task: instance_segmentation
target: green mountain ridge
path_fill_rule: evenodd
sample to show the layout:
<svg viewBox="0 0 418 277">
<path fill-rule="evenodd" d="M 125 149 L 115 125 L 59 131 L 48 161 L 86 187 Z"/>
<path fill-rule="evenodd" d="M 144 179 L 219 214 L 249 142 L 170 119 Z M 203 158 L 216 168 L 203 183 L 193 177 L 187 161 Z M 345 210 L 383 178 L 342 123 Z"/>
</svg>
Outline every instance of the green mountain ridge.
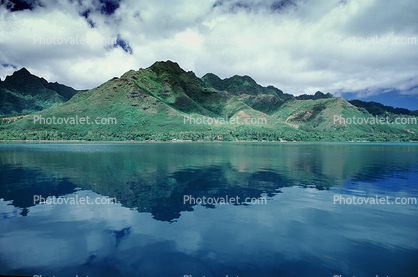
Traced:
<svg viewBox="0 0 418 277">
<path fill-rule="evenodd" d="M 319 91 L 318 91 L 313 95 L 309 95 L 305 94 L 297 96 L 296 95 L 296 99 L 301 100 L 310 100 L 310 99 L 314 100 L 326 98 L 331 98 L 334 96 L 330 93 L 325 94 Z"/>
<path fill-rule="evenodd" d="M 293 95 L 283 93 L 282 91 L 272 86 L 264 87 L 258 84 L 250 76 L 241 76 L 235 75 L 231 78 L 221 79 L 213 73 L 208 73 L 201 78 L 207 86 L 210 86 L 220 91 L 226 91 L 235 96 L 237 96 L 245 103 L 251 107 L 264 113 L 271 114 L 278 110 L 283 103 L 288 100 L 295 99 Z"/>
<path fill-rule="evenodd" d="M 418 116 L 418 110 L 412 111 L 409 110 L 404 108 L 395 108 L 390 106 L 386 106 L 380 103 L 379 103 L 372 101 L 368 102 L 359 100 L 350 100 L 349 102 L 357 107 L 362 108 L 363 108 L 368 112 L 373 115 L 377 115 L 381 116 L 387 114 L 410 115 L 414 116 Z"/>
<path fill-rule="evenodd" d="M 27 113 L 32 113 L 53 107 L 59 106 L 67 101 L 78 92 L 78 91 L 70 87 L 57 83 L 49 83 L 44 79 L 31 74 L 26 68 L 23 68 L 6 77 L 4 81 L 0 81 L 0 115 Z"/>
<path fill-rule="evenodd" d="M 118 78 L 116 77 L 91 90 L 78 92 L 67 102 L 2 125 L 0 132 L 0 139 L 54 139 L 119 140 L 167 140 L 171 139 L 194 140 L 311 140 L 340 141 L 357 140 L 380 141 L 404 141 L 417 140 L 418 124 L 352 124 L 353 119 L 360 118 L 369 122 L 377 119 L 365 109 L 356 107 L 340 97 L 334 97 L 318 92 L 311 99 L 301 100 L 272 86 L 264 87 L 258 84 L 249 76 L 234 76 L 230 78 L 222 79 L 210 72 L 199 79 L 192 71 L 186 72 L 175 62 L 167 61 L 155 63 L 146 69 L 130 70 Z M 83 118 L 90 124 L 71 124 L 71 117 L 74 121 Z M 54 118 L 61 118 L 61 123 L 47 123 Z M 390 114 L 391 123 L 397 114 Z M 67 124 L 62 122 L 67 118 Z"/>
</svg>

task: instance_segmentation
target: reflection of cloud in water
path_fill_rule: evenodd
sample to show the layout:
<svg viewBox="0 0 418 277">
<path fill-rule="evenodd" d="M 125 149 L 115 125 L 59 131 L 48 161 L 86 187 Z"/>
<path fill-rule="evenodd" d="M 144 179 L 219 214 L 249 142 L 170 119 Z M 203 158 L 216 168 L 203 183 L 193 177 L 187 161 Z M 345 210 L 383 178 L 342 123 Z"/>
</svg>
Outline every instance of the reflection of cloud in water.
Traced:
<svg viewBox="0 0 418 277">
<path fill-rule="evenodd" d="M 80 275 L 89 273 L 94 276 L 116 276 L 141 272 L 148 276 L 159 276 L 176 272 L 182 276 L 188 272 L 201 275 L 211 276 L 209 270 L 197 259 L 178 251 L 174 240 L 166 240 L 157 232 L 167 223 L 160 223 L 152 219 L 149 214 L 141 214 L 117 205 L 39 205 L 32 207 L 30 215 L 25 218 L 21 217 L 10 220 L 0 228 L 2 235 L 0 242 L 2 268 L 7 268 L 8 272 L 15 274 L 23 273 L 28 270 L 36 274 L 47 274 L 48 272 L 63 276 L 71 276 L 70 272 Z M 80 198 L 88 196 L 93 199 L 101 195 L 86 191 L 80 191 L 76 193 Z M 16 210 L 5 202 L 0 201 L 1 210 Z M 184 237 L 185 241 L 190 241 L 190 237 Z M 58 269 L 49 271 L 48 267 Z M 67 197 L 75 197 L 74 193 Z M 101 270 L 105 266 L 106 270 Z"/>
<path fill-rule="evenodd" d="M 1 267 L 11 274 L 29 273 L 47 275 L 53 267 L 55 276 L 142 276 L 181 276 L 185 275 L 202 276 L 255 276 L 255 271 L 259 274 L 289 276 L 291 272 L 304 276 L 314 272 L 313 276 L 332 276 L 333 268 L 343 269 L 348 268 L 353 272 L 362 268 L 351 261 L 360 251 L 374 249 L 380 253 L 379 263 L 386 263 L 389 267 L 395 255 L 407 265 L 408 256 L 416 256 L 418 245 L 418 237 L 414 233 L 418 224 L 399 216 L 403 207 L 394 210 L 389 207 L 357 207 L 332 204 L 333 192 L 292 187 L 283 189 L 283 193 L 275 196 L 267 205 L 237 206 L 231 205 L 219 205 L 213 210 L 198 205 L 193 212 L 184 212 L 177 222 L 171 223 L 154 220 L 150 214 L 137 212 L 117 204 L 111 205 L 39 205 L 30 208 L 29 216 L 3 219 L 0 228 Z M 90 191 L 77 191 L 78 196 L 94 198 L 101 196 Z M 387 220 L 371 220 L 384 211 L 393 211 Z M 13 211 L 13 207 L 1 200 L 0 209 L 6 212 Z M 395 247 L 404 249 L 401 253 L 392 252 Z M 377 263 L 377 259 L 370 259 L 371 264 Z M 326 259 L 323 255 L 332 257 L 337 260 Z"/>
<path fill-rule="evenodd" d="M 418 257 L 417 206 L 367 206 L 333 205 L 333 194 L 369 196 L 375 194 L 388 194 L 392 197 L 416 196 L 417 149 L 410 146 L 397 147 L 396 152 L 388 157 L 382 153 L 391 149 L 370 145 L 365 146 L 294 144 L 277 145 L 227 144 L 162 144 L 112 145 L 80 144 L 75 147 L 63 145 L 37 145 L 4 147 L 10 150 L 0 152 L 4 164 L 0 182 L 0 231 L 0 274 L 9 274 L 71 276 L 194 276 L 332 276 L 336 274 L 351 276 L 408 276 L 408 272 L 395 272 L 401 269 L 410 269 Z M 226 196 L 257 197 L 262 194 L 272 196 L 266 205 L 237 206 L 231 205 L 216 205 L 214 209 L 201 206 L 183 205 L 183 195 L 222 197 Z M 117 198 L 123 205 L 28 205 L 34 195 L 42 193 L 95 198 L 104 195 Z M 30 210 L 26 217 L 20 216 L 23 206 Z M 75 192 L 75 186 L 84 189 Z"/>
</svg>

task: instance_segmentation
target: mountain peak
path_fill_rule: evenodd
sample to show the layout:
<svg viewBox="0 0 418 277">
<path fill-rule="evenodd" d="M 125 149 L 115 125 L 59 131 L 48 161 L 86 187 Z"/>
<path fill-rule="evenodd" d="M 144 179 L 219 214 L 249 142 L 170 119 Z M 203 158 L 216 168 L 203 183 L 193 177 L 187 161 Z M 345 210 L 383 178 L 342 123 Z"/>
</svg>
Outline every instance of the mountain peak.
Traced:
<svg viewBox="0 0 418 277">
<path fill-rule="evenodd" d="M 7 83 L 14 85 L 14 84 L 19 82 L 22 80 L 38 79 L 37 78 L 37 77 L 33 75 L 24 67 L 23 66 L 20 70 L 16 71 L 11 75 L 10 76 L 6 76 L 5 81 Z"/>
<path fill-rule="evenodd" d="M 30 72 L 24 67 L 23 67 L 19 70 L 15 72 L 21 73 L 30 74 Z"/>
<path fill-rule="evenodd" d="M 320 91 L 318 91 L 314 94 L 313 99 L 318 99 L 325 98 L 325 94 Z"/>
<path fill-rule="evenodd" d="M 24 77 L 28 76 L 32 76 L 32 74 L 24 67 L 23 67 L 19 70 L 15 71 L 12 75 L 13 76 Z M 7 80 L 7 77 L 6 78 Z"/>
<path fill-rule="evenodd" d="M 0 88 L 0 96 L 4 95 L 0 104 L 0 114 L 12 114 L 24 112 L 33 112 L 50 107 L 55 104 L 63 103 L 68 100 L 78 92 L 72 88 L 56 83 L 50 83 L 42 77 L 38 77 L 32 74 L 24 67 L 14 72 L 12 75 L 7 76 L 2 84 L 6 89 Z"/>
<path fill-rule="evenodd" d="M 176 62 L 170 61 L 172 60 L 168 60 L 166 61 L 157 61 L 151 66 L 174 66 L 180 68 L 179 64 Z"/>
<path fill-rule="evenodd" d="M 223 80 L 215 74 L 213 73 L 207 73 L 201 78 L 208 78 L 215 79 L 221 81 Z"/>
<path fill-rule="evenodd" d="M 149 67 L 150 69 L 158 74 L 169 71 L 169 72 L 176 73 L 184 72 L 184 70 L 180 67 L 178 63 L 168 60 L 166 61 L 158 61 Z"/>
</svg>

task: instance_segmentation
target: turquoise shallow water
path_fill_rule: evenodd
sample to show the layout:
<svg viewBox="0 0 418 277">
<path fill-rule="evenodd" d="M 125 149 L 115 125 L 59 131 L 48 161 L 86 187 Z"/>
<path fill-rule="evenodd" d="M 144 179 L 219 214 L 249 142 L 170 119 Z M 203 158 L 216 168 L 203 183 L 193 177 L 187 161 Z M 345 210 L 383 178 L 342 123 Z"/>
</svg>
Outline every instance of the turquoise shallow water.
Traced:
<svg viewBox="0 0 418 277">
<path fill-rule="evenodd" d="M 412 201 L 418 198 L 418 144 L 406 144 L 224 143 L 83 143 L 35 144 L 0 144 L 0 275 L 80 276 L 284 276 L 418 276 L 418 205 Z M 241 202 L 232 204 L 196 203 L 184 200 L 188 197 L 194 199 L 206 199 L 239 198 Z M 62 204 L 34 204 L 35 197 L 54 198 Z M 92 204 L 70 204 L 71 200 L 88 198 Z M 117 204 L 103 204 L 108 198 L 116 198 Z M 363 204 L 346 204 L 354 199 L 361 200 Z M 395 201 L 410 201 L 409 205 L 396 204 Z M 389 203 L 370 204 L 372 199 Z"/>
</svg>

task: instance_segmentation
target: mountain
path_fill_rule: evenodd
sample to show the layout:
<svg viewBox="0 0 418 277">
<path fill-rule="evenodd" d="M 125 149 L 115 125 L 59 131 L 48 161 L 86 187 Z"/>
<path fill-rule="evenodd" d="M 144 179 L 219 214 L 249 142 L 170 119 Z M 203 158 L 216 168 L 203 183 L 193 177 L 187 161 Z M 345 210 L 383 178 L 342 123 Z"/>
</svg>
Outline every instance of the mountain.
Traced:
<svg viewBox="0 0 418 277">
<path fill-rule="evenodd" d="M 330 93 L 325 94 L 319 91 L 317 91 L 314 95 L 310 95 L 304 94 L 297 96 L 296 99 L 301 100 L 308 100 L 310 99 L 315 100 L 320 99 L 331 98 L 334 96 Z"/>
<path fill-rule="evenodd" d="M 394 90 L 385 89 L 377 90 L 376 93 L 372 95 L 364 94 L 359 95 L 358 92 L 343 92 L 339 95 L 348 101 L 354 100 L 358 100 L 370 102 L 371 101 L 379 103 L 388 106 L 396 107 L 401 108 L 405 108 L 409 110 L 417 110 L 418 95 L 413 93 L 414 90 L 418 89 L 418 86 L 411 88 L 408 92 L 394 89 Z"/>
<path fill-rule="evenodd" d="M 49 83 L 44 79 L 31 74 L 26 68 L 23 68 L 6 77 L 4 81 L 0 81 L 0 114 L 10 114 L 31 113 L 57 106 L 67 101 L 78 92 L 78 91 L 70 87 L 56 83 Z"/>
<path fill-rule="evenodd" d="M 385 141 L 401 141 L 418 140 L 418 125 L 407 121 L 402 124 L 388 124 L 368 123 L 377 119 L 365 109 L 357 107 L 343 99 L 318 92 L 311 99 L 301 100 L 283 92 L 273 86 L 265 87 L 261 86 L 248 76 L 234 76 L 223 80 L 211 72 L 199 79 L 192 71 L 186 72 L 175 61 L 155 62 L 148 68 L 128 71 L 119 78 L 115 77 L 101 85 L 91 90 L 79 92 L 63 104 L 5 123 L 0 128 L 0 139 L 67 139 L 104 140 L 167 140 L 172 139 L 195 140 L 290 140 L 302 141 L 307 140 L 345 141 L 350 140 Z M 361 124 L 353 123 L 358 118 L 362 120 Z M 415 118 L 410 115 L 404 115 L 411 119 Z M 390 123 L 396 118 L 390 117 Z"/>
<path fill-rule="evenodd" d="M 208 86 L 216 89 L 220 91 L 226 91 L 232 95 L 239 97 L 242 102 L 255 109 L 267 114 L 271 114 L 278 110 L 283 103 L 288 100 L 295 97 L 292 95 L 283 93 L 282 91 L 272 86 L 264 87 L 258 84 L 249 76 L 240 76 L 236 75 L 230 78 L 222 79 L 212 73 L 208 73 L 202 77 L 203 82 Z"/>
<path fill-rule="evenodd" d="M 246 116 L 259 117 L 265 116 L 262 112 L 253 109 L 226 91 L 220 91 L 208 86 L 192 72 L 186 72 L 176 63 L 168 61 L 166 62 L 157 62 L 148 68 L 128 71 L 119 78 L 114 78 L 92 90 L 79 92 L 67 102 L 61 106 L 39 112 L 16 123 L 13 127 L 18 127 L 24 130 L 32 129 L 51 130 L 62 130 L 66 132 L 84 132 L 87 128 L 81 125 L 71 125 L 59 126 L 55 124 L 33 125 L 33 116 L 38 115 L 45 118 L 54 116 L 63 118 L 70 117 L 88 117 L 93 120 L 107 118 L 117 118 L 117 124 L 104 126 L 97 124 L 89 126 L 88 130 L 94 133 L 103 132 L 115 134 L 120 133 L 148 132 L 150 133 L 168 131 L 178 132 L 185 131 L 210 131 L 211 127 L 206 124 L 184 124 L 185 116 L 196 118 L 230 118 L 242 113 Z M 287 124 L 281 123 L 285 128 Z"/>
<path fill-rule="evenodd" d="M 373 115 L 384 115 L 388 113 L 391 114 L 403 115 L 407 115 L 418 116 L 418 111 L 411 111 L 407 109 L 401 108 L 395 108 L 390 106 L 386 106 L 380 103 L 375 102 L 371 101 L 369 102 L 358 100 L 350 100 L 349 102 L 357 107 L 362 108 L 363 108 Z"/>
</svg>

